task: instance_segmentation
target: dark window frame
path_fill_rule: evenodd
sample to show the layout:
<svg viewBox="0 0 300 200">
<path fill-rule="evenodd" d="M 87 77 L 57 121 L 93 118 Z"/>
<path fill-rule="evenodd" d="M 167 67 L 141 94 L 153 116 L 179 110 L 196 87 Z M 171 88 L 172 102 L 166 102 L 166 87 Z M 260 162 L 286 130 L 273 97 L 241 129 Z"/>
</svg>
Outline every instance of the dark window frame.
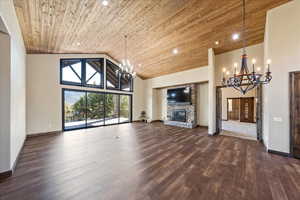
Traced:
<svg viewBox="0 0 300 200">
<path fill-rule="evenodd" d="M 87 90 L 83 90 L 66 88 L 62 88 L 62 130 L 65 131 L 79 130 L 82 129 L 96 128 L 104 126 L 108 126 L 117 125 L 121 124 L 132 123 L 133 117 L 133 95 L 131 94 L 116 93 L 110 92 L 104 92 Z M 110 94 L 119 95 L 118 102 L 119 106 L 118 107 L 118 123 L 112 124 L 106 124 L 105 121 L 105 117 L 104 120 L 104 125 L 94 126 L 87 126 L 87 124 L 86 122 L 84 127 L 76 128 L 74 128 L 66 129 L 65 124 L 65 101 L 65 97 L 64 92 L 66 91 L 71 91 L 80 92 L 84 92 L 87 99 L 87 93 L 91 92 L 92 93 L 96 93 L 103 94 L 105 95 L 104 108 L 104 116 L 106 116 L 106 94 Z M 129 102 L 130 108 L 130 116 L 129 121 L 124 122 L 120 122 L 120 96 L 122 95 L 126 95 L 130 97 L 130 104 Z M 85 117 L 87 121 L 87 116 L 88 115 L 85 115 L 86 117 Z M 86 109 L 87 107 L 87 100 L 86 102 Z"/>
<path fill-rule="evenodd" d="M 107 71 L 108 67 L 108 63 L 112 65 L 113 65 L 119 69 L 120 69 L 119 66 L 114 63 L 108 59 L 106 59 L 106 75 L 105 73 L 106 77 L 106 89 L 109 90 L 121 91 L 126 92 L 133 92 L 134 90 L 134 78 L 132 77 L 131 76 L 130 83 L 131 81 L 130 86 L 130 90 L 123 90 L 122 87 L 122 77 L 120 76 L 117 77 L 118 81 L 118 85 L 119 87 L 117 88 L 109 87 L 107 83 L 108 81 L 108 75 Z"/>
<path fill-rule="evenodd" d="M 79 86 L 83 87 L 92 88 L 104 89 L 104 58 L 63 58 L 61 59 L 60 60 L 60 84 L 62 85 Z M 72 82 L 66 81 L 63 80 L 63 62 L 66 61 L 72 61 L 72 60 L 81 62 L 81 83 Z M 87 84 L 88 81 L 86 79 L 86 63 L 90 60 L 97 60 L 101 62 L 101 71 L 95 69 L 99 74 L 100 72 L 100 85 L 95 85 Z M 74 73 L 78 76 L 78 75 L 75 71 Z M 93 76 L 97 74 L 95 72 L 95 74 Z M 72 68 L 71 69 L 74 71 Z"/>
</svg>

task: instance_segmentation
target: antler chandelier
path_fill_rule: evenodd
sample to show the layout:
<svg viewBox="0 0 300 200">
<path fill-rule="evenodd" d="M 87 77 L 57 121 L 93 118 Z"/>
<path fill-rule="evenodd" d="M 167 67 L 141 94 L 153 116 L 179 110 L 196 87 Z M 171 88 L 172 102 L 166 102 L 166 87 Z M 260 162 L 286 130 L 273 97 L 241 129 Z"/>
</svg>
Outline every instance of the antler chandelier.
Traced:
<svg viewBox="0 0 300 200">
<path fill-rule="evenodd" d="M 242 59 L 241 68 L 239 72 L 237 72 L 237 64 L 234 65 L 234 74 L 233 76 L 226 79 L 225 75 L 229 75 L 229 71 L 226 72 L 226 69 L 223 69 L 223 72 L 222 85 L 226 87 L 232 87 L 237 90 L 244 94 L 260 85 L 264 84 L 268 84 L 272 79 L 270 68 L 271 60 L 267 60 L 267 70 L 265 74 L 265 75 L 256 72 L 255 69 L 256 60 L 254 58 L 252 61 L 253 66 L 252 71 L 253 72 L 249 72 L 247 65 L 246 41 L 245 32 L 245 18 L 246 12 L 245 14 L 246 9 L 245 0 L 243 0 L 243 28 L 242 32 L 243 36 L 243 52 Z M 259 68 L 256 70 L 258 71 L 261 69 Z"/>
<path fill-rule="evenodd" d="M 127 77 L 130 78 L 130 77 L 135 78 L 136 76 L 136 72 L 134 71 L 134 67 L 130 62 L 127 56 L 127 35 L 123 36 L 125 37 L 125 59 L 122 60 L 122 63 L 119 64 L 119 70 L 116 72 L 125 78 Z"/>
</svg>

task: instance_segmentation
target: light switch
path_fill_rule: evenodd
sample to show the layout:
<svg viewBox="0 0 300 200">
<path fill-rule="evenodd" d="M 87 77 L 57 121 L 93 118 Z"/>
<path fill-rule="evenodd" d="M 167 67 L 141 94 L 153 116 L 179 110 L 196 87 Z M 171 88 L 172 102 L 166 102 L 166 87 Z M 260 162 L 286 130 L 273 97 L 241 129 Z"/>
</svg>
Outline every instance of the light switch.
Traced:
<svg viewBox="0 0 300 200">
<path fill-rule="evenodd" d="M 274 116 L 273 121 L 278 122 L 282 122 L 283 121 L 281 117 L 275 117 Z"/>
</svg>

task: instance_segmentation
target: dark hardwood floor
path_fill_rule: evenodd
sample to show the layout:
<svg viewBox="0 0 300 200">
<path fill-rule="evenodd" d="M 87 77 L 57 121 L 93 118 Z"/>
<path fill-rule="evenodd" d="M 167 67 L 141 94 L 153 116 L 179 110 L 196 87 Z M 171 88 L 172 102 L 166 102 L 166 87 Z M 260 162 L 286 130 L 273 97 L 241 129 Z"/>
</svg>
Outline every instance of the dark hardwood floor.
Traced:
<svg viewBox="0 0 300 200">
<path fill-rule="evenodd" d="M 218 199 L 239 200 L 246 199 L 273 200 L 300 199 L 300 160 L 288 158 L 266 153 L 264 147 L 258 142 L 223 136 L 208 136 L 206 128 L 187 129 L 165 126 L 161 123 L 146 124 L 142 123 L 133 123 L 114 126 L 68 132 L 58 135 L 47 135 L 27 139 L 14 175 L 10 178 L 0 183 L 0 200 L 10 199 L 15 200 L 21 199 L 32 200 L 37 199 L 46 200 L 50 199 L 61 200 L 65 199 L 80 200 L 163 200 L 213 200 Z"/>
</svg>

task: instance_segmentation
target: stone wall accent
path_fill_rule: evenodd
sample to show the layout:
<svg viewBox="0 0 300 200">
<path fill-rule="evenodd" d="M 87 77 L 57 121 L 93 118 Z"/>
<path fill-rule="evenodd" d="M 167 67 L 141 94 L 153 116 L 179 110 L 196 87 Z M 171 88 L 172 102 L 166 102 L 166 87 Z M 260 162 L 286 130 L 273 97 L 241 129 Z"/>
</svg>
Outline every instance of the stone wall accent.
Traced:
<svg viewBox="0 0 300 200">
<path fill-rule="evenodd" d="M 197 89 L 196 84 L 190 84 L 186 85 L 183 85 L 174 87 L 166 88 L 169 89 L 173 89 L 185 87 L 190 87 L 191 89 L 191 104 L 168 104 L 167 107 L 167 120 L 164 121 L 164 124 L 167 125 L 177 126 L 187 128 L 193 128 L 197 126 Z M 187 121 L 185 122 L 172 121 L 172 114 L 174 110 L 186 110 Z"/>
</svg>

